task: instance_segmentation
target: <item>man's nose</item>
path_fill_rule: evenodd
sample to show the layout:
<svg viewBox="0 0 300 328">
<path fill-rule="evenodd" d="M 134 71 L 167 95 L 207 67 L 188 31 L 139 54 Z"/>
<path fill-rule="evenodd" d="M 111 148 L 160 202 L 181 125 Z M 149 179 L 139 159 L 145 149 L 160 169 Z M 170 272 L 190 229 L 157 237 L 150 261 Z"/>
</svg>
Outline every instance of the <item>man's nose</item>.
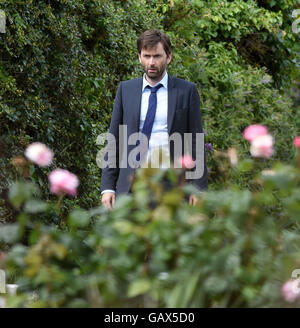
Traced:
<svg viewBox="0 0 300 328">
<path fill-rule="evenodd" d="M 155 58 L 154 57 L 150 57 L 150 65 L 154 65 L 155 63 Z"/>
</svg>

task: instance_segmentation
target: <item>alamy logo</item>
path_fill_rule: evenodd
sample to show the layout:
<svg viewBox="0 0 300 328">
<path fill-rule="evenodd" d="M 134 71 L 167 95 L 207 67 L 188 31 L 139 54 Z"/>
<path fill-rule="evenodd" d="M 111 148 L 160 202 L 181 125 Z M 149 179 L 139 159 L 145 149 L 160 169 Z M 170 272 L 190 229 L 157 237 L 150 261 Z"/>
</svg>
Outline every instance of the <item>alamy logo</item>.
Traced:
<svg viewBox="0 0 300 328">
<path fill-rule="evenodd" d="M 0 293 L 6 293 L 6 284 L 5 271 L 0 269 Z"/>
<path fill-rule="evenodd" d="M 4 11 L 2 10 L 0 10 L 0 33 L 5 33 L 6 31 L 6 16 Z"/>
<path fill-rule="evenodd" d="M 102 169 L 107 168 L 146 168 L 150 166 L 152 168 L 160 168 L 158 167 L 168 168 L 172 167 L 177 168 L 182 168 L 182 163 L 179 159 L 184 155 L 193 154 L 194 168 L 192 171 L 185 171 L 185 178 L 190 180 L 202 178 L 204 171 L 204 133 L 185 133 L 182 135 L 176 132 L 167 136 L 164 144 L 155 146 L 149 148 L 148 139 L 146 135 L 140 132 L 129 134 L 127 129 L 127 125 L 119 125 L 118 137 L 111 133 L 102 133 L 97 137 L 96 144 L 103 146 L 107 140 L 107 145 L 97 153 L 96 162 L 98 167 Z M 170 156 L 169 147 L 171 143 L 174 156 L 174 163 L 172 163 Z M 154 133 L 151 137 L 158 142 L 162 135 L 159 133 L 157 137 Z M 160 163 L 160 153 L 162 156 L 162 163 Z"/>
<path fill-rule="evenodd" d="M 293 22 L 292 26 L 292 29 L 293 33 L 299 33 L 300 31 L 300 9 L 295 9 L 294 11 L 293 9 L 292 16 L 294 18 L 298 18 Z"/>
</svg>

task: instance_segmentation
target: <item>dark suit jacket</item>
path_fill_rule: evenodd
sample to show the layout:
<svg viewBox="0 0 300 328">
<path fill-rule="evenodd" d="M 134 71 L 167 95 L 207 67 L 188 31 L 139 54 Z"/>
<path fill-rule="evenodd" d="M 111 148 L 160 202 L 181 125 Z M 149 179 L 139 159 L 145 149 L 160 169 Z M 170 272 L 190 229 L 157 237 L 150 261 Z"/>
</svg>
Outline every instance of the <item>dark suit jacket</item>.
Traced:
<svg viewBox="0 0 300 328">
<path fill-rule="evenodd" d="M 127 165 L 127 168 L 118 168 L 119 158 L 119 147 L 121 147 L 121 154 L 124 147 L 127 147 L 127 156 L 136 145 L 128 145 L 127 141 L 131 134 L 139 132 L 142 90 L 143 78 L 137 78 L 130 80 L 121 82 L 118 88 L 115 100 L 109 132 L 115 136 L 117 143 L 116 159 L 117 167 L 113 168 L 107 167 L 102 169 L 101 186 L 101 191 L 108 189 L 116 190 L 117 196 L 123 193 L 128 193 L 131 187 L 130 176 L 133 175 L 135 169 Z M 202 127 L 202 120 L 200 108 L 200 98 L 195 84 L 191 82 L 168 75 L 168 113 L 167 117 L 168 135 L 177 132 L 183 137 L 184 133 L 192 133 L 192 156 L 195 160 L 196 137 L 196 133 L 203 132 Z M 204 150 L 204 173 L 201 178 L 197 179 L 185 180 L 195 185 L 199 191 L 206 190 L 208 185 L 207 178 L 206 156 Z M 121 146 L 118 142 L 119 136 L 119 124 L 127 125 L 127 139 Z M 170 157 L 173 162 L 174 159 L 174 149 L 170 145 Z"/>
</svg>

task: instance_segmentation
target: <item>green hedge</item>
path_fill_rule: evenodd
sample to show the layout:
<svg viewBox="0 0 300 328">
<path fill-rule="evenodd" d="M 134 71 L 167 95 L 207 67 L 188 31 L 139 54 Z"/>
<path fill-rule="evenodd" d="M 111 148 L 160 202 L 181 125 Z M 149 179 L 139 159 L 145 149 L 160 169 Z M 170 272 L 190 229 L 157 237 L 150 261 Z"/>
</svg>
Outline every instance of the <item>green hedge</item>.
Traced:
<svg viewBox="0 0 300 328">
<path fill-rule="evenodd" d="M 241 157 L 248 153 L 247 144 L 241 139 L 241 132 L 248 124 L 259 123 L 267 125 L 277 141 L 275 159 L 290 160 L 293 154 L 286 146 L 299 131 L 300 114 L 285 93 L 290 90 L 291 82 L 299 76 L 299 36 L 292 33 L 291 28 L 292 21 L 291 12 L 296 6 L 297 1 L 202 1 L 198 0 L 150 1 L 81 1 L 64 0 L 58 1 L 18 1 L 8 0 L 1 3 L 1 9 L 5 11 L 7 18 L 6 34 L 0 34 L 0 146 L 1 160 L 0 164 L 1 220 L 13 219 L 14 214 L 5 200 L 9 183 L 18 175 L 11 163 L 12 158 L 22 152 L 28 144 L 34 141 L 44 142 L 54 150 L 56 160 L 52 167 L 64 167 L 78 175 L 81 181 L 78 198 L 74 202 L 85 208 L 99 204 L 100 170 L 96 164 L 96 155 L 100 147 L 95 144 L 97 136 L 108 129 L 116 89 L 119 81 L 142 75 L 136 52 L 136 39 L 141 32 L 152 27 L 164 29 L 172 38 L 174 57 L 169 69 L 170 73 L 195 82 L 199 89 L 205 129 L 207 133 L 206 142 L 212 143 L 214 149 L 222 150 L 235 145 Z M 212 189 L 221 188 L 226 181 L 221 179 L 217 162 L 209 154 L 207 163 L 210 169 L 209 184 Z M 49 199 L 46 174 L 35 168 L 32 177 Z M 249 174 L 231 176 L 238 185 L 249 187 Z M 72 206 L 73 202 L 67 202 L 66 207 Z"/>
<path fill-rule="evenodd" d="M 6 34 L 0 34 L 0 121 L 1 131 L 0 144 L 1 160 L 0 187 L 4 199 L 7 185 L 16 175 L 10 160 L 22 152 L 27 145 L 34 141 L 42 141 L 54 150 L 57 161 L 52 165 L 66 168 L 79 175 L 81 183 L 79 203 L 83 206 L 90 206 L 100 201 L 100 177 L 101 171 L 96 165 L 96 156 L 99 149 L 96 143 L 97 136 L 108 129 L 115 91 L 119 81 L 138 75 L 137 57 L 135 48 L 136 36 L 144 30 L 153 26 L 159 26 L 158 17 L 147 8 L 134 1 L 67 1 L 7 1 L 1 4 L 1 8 L 6 13 L 7 19 Z M 34 180 L 40 183 L 41 188 L 47 193 L 46 175 L 37 170 L 33 175 Z M 2 209 L 1 217 L 8 218 L 11 212 Z"/>
</svg>

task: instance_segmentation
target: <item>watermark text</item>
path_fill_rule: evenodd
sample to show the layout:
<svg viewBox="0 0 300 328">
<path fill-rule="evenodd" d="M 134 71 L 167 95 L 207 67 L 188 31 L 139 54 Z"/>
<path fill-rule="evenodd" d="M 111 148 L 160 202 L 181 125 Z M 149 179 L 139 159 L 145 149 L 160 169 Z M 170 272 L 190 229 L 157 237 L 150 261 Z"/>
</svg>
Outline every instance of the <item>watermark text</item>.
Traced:
<svg viewBox="0 0 300 328">
<path fill-rule="evenodd" d="M 4 11 L 0 9 L 0 33 L 6 33 L 6 16 Z"/>
</svg>

